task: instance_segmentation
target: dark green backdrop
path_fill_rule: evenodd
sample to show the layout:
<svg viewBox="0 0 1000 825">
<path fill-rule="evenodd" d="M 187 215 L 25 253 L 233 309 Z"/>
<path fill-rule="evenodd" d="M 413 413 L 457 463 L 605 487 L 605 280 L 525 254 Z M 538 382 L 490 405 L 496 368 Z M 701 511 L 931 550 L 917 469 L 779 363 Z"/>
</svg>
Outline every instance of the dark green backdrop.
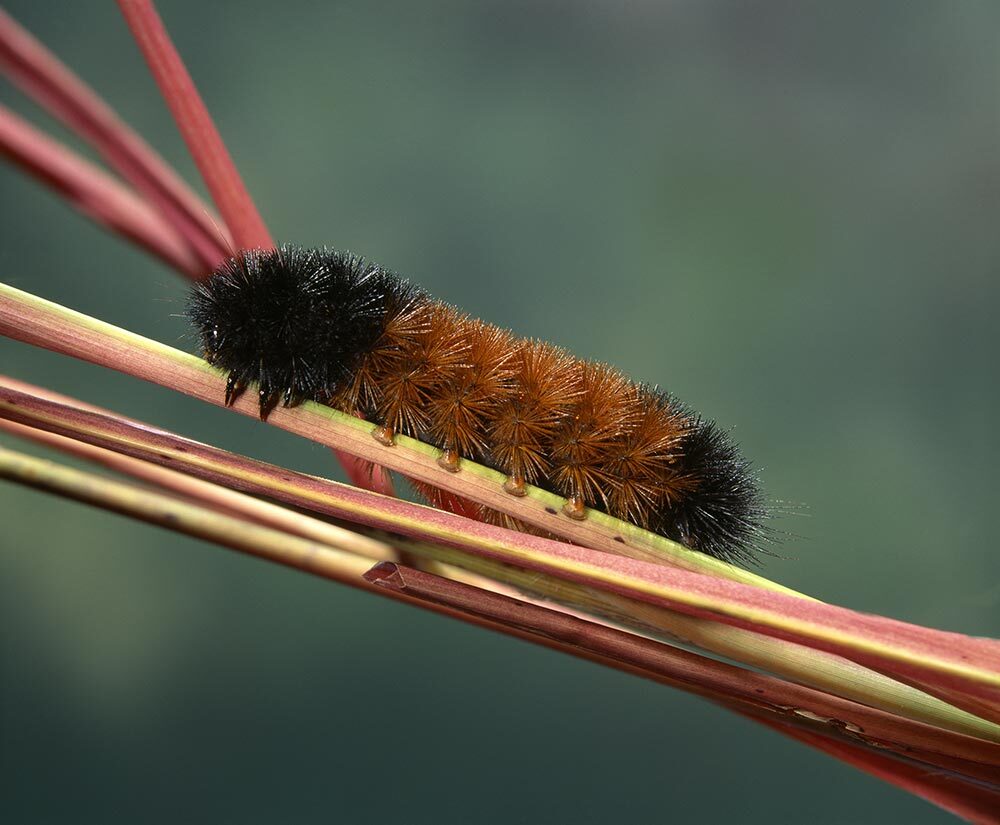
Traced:
<svg viewBox="0 0 1000 825">
<path fill-rule="evenodd" d="M 721 2 L 463 3 L 197 2 L 163 2 L 161 10 L 275 236 L 301 243 L 345 246 L 383 261 L 474 314 L 611 362 L 669 390 L 729 426 L 764 472 L 768 494 L 806 512 L 776 525 L 792 534 L 764 573 L 837 604 L 967 633 L 1000 636 L 1000 559 L 995 542 L 999 395 L 996 374 L 1000 192 L 999 14 L 993 2 Z M 714 822 L 911 823 L 944 821 L 937 809 L 692 697 L 94 511 L 6 485 L 0 487 L 0 814 L 6 822 Z M 97 229 L 12 169 L 0 167 L 0 279 L 159 340 L 191 349 L 179 277 Z M 0 367 L 11 374 L 221 446 L 320 474 L 335 472 L 328 452 L 280 431 L 124 377 L 0 340 Z M 191 181 L 195 171 L 113 4 L 14 0 L 7 7 L 109 99 Z M 50 125 L 7 86 L 2 101 Z"/>
</svg>

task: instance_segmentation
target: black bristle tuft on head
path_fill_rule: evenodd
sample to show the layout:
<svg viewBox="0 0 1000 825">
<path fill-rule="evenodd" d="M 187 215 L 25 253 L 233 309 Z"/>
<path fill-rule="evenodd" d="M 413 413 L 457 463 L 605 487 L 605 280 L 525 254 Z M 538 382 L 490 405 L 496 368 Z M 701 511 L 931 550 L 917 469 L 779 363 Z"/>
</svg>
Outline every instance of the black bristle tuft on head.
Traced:
<svg viewBox="0 0 1000 825">
<path fill-rule="evenodd" d="M 692 485 L 689 491 L 662 511 L 660 523 L 653 528 L 667 537 L 712 556 L 739 564 L 752 564 L 768 539 L 767 532 L 763 525 L 768 513 L 753 469 L 727 434 L 713 422 L 693 416 L 691 426 L 679 445 L 683 473 L 691 478 Z"/>
<path fill-rule="evenodd" d="M 280 401 L 287 405 L 307 399 L 323 400 L 335 394 L 348 382 L 358 361 L 375 345 L 383 330 L 387 308 L 412 299 L 418 292 L 395 275 L 350 253 L 327 250 L 308 250 L 286 244 L 276 250 L 245 252 L 221 265 L 207 280 L 196 285 L 191 293 L 189 313 L 200 333 L 206 359 L 229 374 L 228 401 L 248 386 L 257 387 L 262 418 Z"/>
</svg>

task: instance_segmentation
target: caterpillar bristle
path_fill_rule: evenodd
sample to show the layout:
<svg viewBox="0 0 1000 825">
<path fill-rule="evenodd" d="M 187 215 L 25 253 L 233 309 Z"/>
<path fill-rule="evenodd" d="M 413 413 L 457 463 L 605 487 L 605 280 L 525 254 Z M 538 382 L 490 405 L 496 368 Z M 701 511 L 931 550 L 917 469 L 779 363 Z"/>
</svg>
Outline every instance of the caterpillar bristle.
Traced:
<svg viewBox="0 0 1000 825">
<path fill-rule="evenodd" d="M 525 483 L 536 484 L 551 474 L 552 462 L 549 448 L 559 428 L 568 418 L 582 392 L 574 367 L 575 359 L 563 350 L 544 342 L 530 340 L 518 342 L 513 358 L 513 368 L 515 375 L 513 391 L 505 397 L 495 412 L 492 430 L 492 457 L 497 465 L 506 469 L 511 480 L 509 490 L 516 493 Z"/>
<path fill-rule="evenodd" d="M 331 389 L 329 403 L 338 408 L 369 418 L 374 418 L 379 407 L 382 394 L 378 378 L 399 361 L 403 347 L 418 336 L 428 325 L 425 317 L 426 297 L 421 291 L 401 281 L 399 287 L 385 292 L 385 311 L 381 330 L 377 339 L 371 343 L 367 357 L 357 359 L 352 377 L 341 389 Z"/>
<path fill-rule="evenodd" d="M 606 509 L 613 494 L 623 480 L 612 471 L 612 463 L 617 461 L 641 414 L 637 387 L 613 368 L 603 364 L 580 361 L 574 365 L 580 393 L 574 405 L 571 418 L 560 427 L 550 443 L 552 462 L 551 480 L 555 489 L 576 504 Z"/>
<path fill-rule="evenodd" d="M 489 429 L 501 404 L 506 401 L 513 391 L 515 373 L 512 362 L 516 352 L 515 340 L 511 334 L 494 326 L 460 316 L 459 331 L 466 344 L 465 359 L 461 369 L 438 387 L 430 400 L 428 411 L 431 423 L 426 440 L 441 446 L 447 455 L 462 456 L 481 462 L 489 456 Z M 457 462 L 450 468 L 457 469 Z"/>
<path fill-rule="evenodd" d="M 741 563 L 752 563 L 766 537 L 763 521 L 767 515 L 752 468 L 726 433 L 713 422 L 694 416 L 690 427 L 682 442 L 684 472 L 683 483 L 688 489 L 658 513 L 653 529 L 668 537 L 717 557 Z"/>
<path fill-rule="evenodd" d="M 389 444 L 398 432 L 441 448 L 441 466 L 457 472 L 464 457 L 505 472 L 507 492 L 518 496 L 531 483 L 566 497 L 566 514 L 583 519 L 588 508 L 598 509 L 717 557 L 749 564 L 763 538 L 765 513 L 755 476 L 726 433 L 660 391 L 637 384 L 609 365 L 582 360 L 546 342 L 517 339 L 509 332 L 440 303 L 387 270 L 349 253 L 284 246 L 271 252 L 246 252 L 227 262 L 192 292 L 190 315 L 199 330 L 206 359 L 227 373 L 226 403 L 250 386 L 257 389 L 262 419 L 277 404 L 314 399 L 371 420 L 378 439 Z M 543 534 L 507 515 L 417 482 L 414 487 L 433 505 L 513 528 Z"/>
<path fill-rule="evenodd" d="M 638 399 L 640 412 L 629 432 L 625 435 L 615 455 L 609 459 L 610 474 L 619 481 L 611 485 L 608 497 L 608 508 L 628 520 L 648 529 L 653 514 L 664 507 L 681 493 L 684 486 L 677 473 L 677 463 L 680 453 L 680 445 L 685 429 L 685 420 L 678 410 L 671 408 L 668 399 L 645 388 L 639 388 Z"/>
<path fill-rule="evenodd" d="M 374 417 L 393 432 L 402 432 L 425 441 L 431 425 L 430 402 L 446 387 L 459 378 L 467 359 L 469 346 L 463 334 L 463 317 L 449 307 L 431 302 L 423 302 L 413 309 L 414 314 L 405 327 L 386 339 L 371 358 L 372 383 L 369 393 L 375 398 Z"/>
</svg>

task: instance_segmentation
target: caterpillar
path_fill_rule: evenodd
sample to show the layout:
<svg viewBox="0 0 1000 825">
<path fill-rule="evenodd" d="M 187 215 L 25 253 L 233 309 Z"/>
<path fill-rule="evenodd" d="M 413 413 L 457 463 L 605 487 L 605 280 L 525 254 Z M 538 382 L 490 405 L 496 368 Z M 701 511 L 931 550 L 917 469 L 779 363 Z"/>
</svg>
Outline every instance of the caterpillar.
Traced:
<svg viewBox="0 0 1000 825">
<path fill-rule="evenodd" d="M 566 497 L 565 515 L 584 519 L 588 507 L 598 509 L 723 560 L 752 563 L 764 532 L 765 509 L 756 476 L 725 431 L 659 389 L 633 381 L 609 365 L 581 359 L 550 343 L 514 337 L 513 333 L 460 312 L 387 269 L 348 252 L 283 245 L 274 250 L 238 252 L 192 289 L 188 313 L 199 335 L 205 359 L 227 374 L 226 405 L 249 387 L 256 387 L 262 420 L 280 402 L 287 407 L 311 399 L 372 421 L 374 438 L 389 446 L 398 432 L 440 448 L 439 465 L 454 472 L 466 458 L 505 473 L 504 489 L 516 497 L 529 483 Z M 493 510 L 477 508 L 482 519 L 520 529 L 530 529 Z M 443 502 L 435 488 L 417 483 L 418 491 L 434 505 Z"/>
</svg>

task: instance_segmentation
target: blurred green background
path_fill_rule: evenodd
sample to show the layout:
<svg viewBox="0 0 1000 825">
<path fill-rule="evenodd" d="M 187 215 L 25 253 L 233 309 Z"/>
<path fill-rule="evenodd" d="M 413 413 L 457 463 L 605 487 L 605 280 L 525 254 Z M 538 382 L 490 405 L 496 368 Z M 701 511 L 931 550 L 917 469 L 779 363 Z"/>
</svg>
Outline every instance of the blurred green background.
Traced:
<svg viewBox="0 0 1000 825">
<path fill-rule="evenodd" d="M 805 513 L 775 523 L 790 535 L 764 573 L 836 604 L 971 634 L 1000 636 L 1000 560 L 995 541 L 999 394 L 996 369 L 1000 193 L 1000 9 L 991 2 L 503 2 L 463 3 L 197 2 L 163 2 L 161 11 L 276 238 L 363 251 L 476 315 L 615 364 L 727 424 L 763 472 L 769 496 Z M 948 818 L 930 806 L 696 698 L 108 515 L 4 484 L 0 493 L 0 816 L 7 822 L 575 822 L 940 822 Z M 194 350 L 183 315 L 185 287 L 177 276 L 92 225 L 12 169 L 0 168 L 2 280 L 156 339 Z M 318 474 L 335 472 L 329 452 L 281 431 L 130 379 L 2 339 L 2 371 L 217 445 Z M 113 4 L 13 0 L 7 8 L 94 86 L 193 182 L 192 164 Z M 2 101 L 52 127 L 7 85 Z"/>
</svg>

